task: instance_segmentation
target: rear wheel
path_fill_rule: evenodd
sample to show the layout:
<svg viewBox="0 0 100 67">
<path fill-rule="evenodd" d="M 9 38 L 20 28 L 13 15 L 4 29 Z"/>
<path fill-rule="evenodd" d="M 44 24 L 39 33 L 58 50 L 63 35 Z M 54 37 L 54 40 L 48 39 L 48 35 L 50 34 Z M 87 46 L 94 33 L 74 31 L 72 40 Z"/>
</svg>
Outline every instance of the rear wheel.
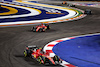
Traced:
<svg viewBox="0 0 100 67">
<path fill-rule="evenodd" d="M 27 53 L 25 49 L 24 53 L 24 57 L 27 57 Z"/>
<path fill-rule="evenodd" d="M 42 56 L 39 56 L 38 59 L 39 64 L 44 64 L 44 60 Z"/>
<path fill-rule="evenodd" d="M 33 31 L 34 27 L 33 26 L 31 30 Z"/>
<path fill-rule="evenodd" d="M 36 28 L 34 26 L 31 30 L 34 32 L 36 32 Z"/>
<path fill-rule="evenodd" d="M 31 50 L 25 50 L 24 53 L 24 57 L 30 57 L 31 55 Z"/>
</svg>

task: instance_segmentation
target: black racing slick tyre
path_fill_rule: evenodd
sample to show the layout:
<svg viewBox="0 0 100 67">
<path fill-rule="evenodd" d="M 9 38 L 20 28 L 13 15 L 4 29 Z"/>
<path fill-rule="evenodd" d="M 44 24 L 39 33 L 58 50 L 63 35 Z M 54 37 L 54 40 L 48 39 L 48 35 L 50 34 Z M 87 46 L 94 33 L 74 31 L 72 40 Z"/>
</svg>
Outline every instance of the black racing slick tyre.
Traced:
<svg viewBox="0 0 100 67">
<path fill-rule="evenodd" d="M 36 28 L 35 28 L 31 31 L 36 32 Z"/>
<path fill-rule="evenodd" d="M 45 26 L 47 26 L 47 29 L 50 29 L 50 27 L 47 23 Z"/>
<path fill-rule="evenodd" d="M 44 28 L 41 28 L 37 31 L 40 32 L 45 32 Z"/>
<path fill-rule="evenodd" d="M 59 64 L 59 61 L 60 59 L 56 54 L 53 58 L 53 59 L 55 63 L 55 65 Z"/>
<path fill-rule="evenodd" d="M 43 63 L 41 61 L 41 57 L 39 55 L 38 60 L 39 64 Z"/>
<path fill-rule="evenodd" d="M 35 31 L 33 30 L 36 28 L 32 27 L 31 31 Z"/>
<path fill-rule="evenodd" d="M 31 51 L 29 50 L 25 50 L 24 53 L 24 57 L 31 57 Z"/>
<path fill-rule="evenodd" d="M 52 63 L 49 59 L 45 57 L 45 60 L 44 65 L 47 66 L 52 64 Z"/>
<path fill-rule="evenodd" d="M 27 53 L 25 49 L 24 53 L 24 57 L 27 57 Z"/>
<path fill-rule="evenodd" d="M 42 28 L 41 27 L 40 32 L 44 32 L 44 28 Z"/>
<path fill-rule="evenodd" d="M 56 54 L 53 58 L 54 61 L 59 61 L 59 58 Z"/>
<path fill-rule="evenodd" d="M 34 27 L 32 27 L 31 31 L 36 32 L 36 28 Z"/>
<path fill-rule="evenodd" d="M 38 59 L 39 64 L 44 64 L 44 60 L 42 56 L 39 56 Z"/>
</svg>

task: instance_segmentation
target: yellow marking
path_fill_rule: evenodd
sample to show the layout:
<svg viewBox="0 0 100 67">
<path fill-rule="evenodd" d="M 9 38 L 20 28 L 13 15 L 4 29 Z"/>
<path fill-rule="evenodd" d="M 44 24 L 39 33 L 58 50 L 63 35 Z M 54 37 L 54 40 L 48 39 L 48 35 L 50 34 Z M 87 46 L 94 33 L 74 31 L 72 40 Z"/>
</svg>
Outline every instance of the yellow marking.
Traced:
<svg viewBox="0 0 100 67">
<path fill-rule="evenodd" d="M 36 58 L 36 55 L 34 55 L 34 58 Z"/>
<path fill-rule="evenodd" d="M 78 14 L 80 13 L 76 10 L 70 9 L 64 7 L 60 7 L 47 5 L 35 3 L 25 2 L 21 1 L 17 1 L 17 2 L 21 2 L 27 4 L 36 5 L 41 6 L 48 7 L 52 8 L 50 7 L 55 8 L 57 8 L 69 10 L 77 12 Z"/>
<path fill-rule="evenodd" d="M 10 10 L 9 12 L 1 13 L 0 14 L 1 15 L 5 15 L 14 14 L 18 12 L 18 10 L 16 10 L 16 9 L 4 6 L 1 6 Z M 39 12 L 40 15 L 41 11 L 37 9 L 28 7 L 24 7 L 27 8 L 33 9 Z M 19 7 L 23 7 L 25 6 L 21 6 Z M 17 6 L 19 6 L 18 4 Z"/>
<path fill-rule="evenodd" d="M 5 6 L 1 6 L 1 7 L 6 8 L 11 11 L 8 12 L 0 13 L 0 15 L 7 15 L 14 14 L 18 12 L 19 11 L 15 9 L 10 7 Z"/>
<path fill-rule="evenodd" d="M 33 9 L 39 12 L 39 14 L 43 13 L 39 10 L 34 8 L 30 8 L 30 9 Z M 28 7 L 29 8 L 29 7 Z"/>
<path fill-rule="evenodd" d="M 20 1 L 16 1 L 19 2 L 27 4 L 36 5 L 41 6 L 48 7 L 52 8 L 50 7 L 54 8 L 58 8 L 63 9 L 72 10 L 72 11 L 74 10 L 62 7 L 53 6 L 41 4 L 35 3 L 26 2 Z"/>
<path fill-rule="evenodd" d="M 22 6 L 17 5 L 17 6 L 22 7 L 33 9 L 39 12 L 39 14 L 42 13 L 40 10 L 33 8 Z M 9 4 L 12 5 L 14 4 Z M 1 14 L 1 13 L 0 12 L 0 14 Z"/>
</svg>

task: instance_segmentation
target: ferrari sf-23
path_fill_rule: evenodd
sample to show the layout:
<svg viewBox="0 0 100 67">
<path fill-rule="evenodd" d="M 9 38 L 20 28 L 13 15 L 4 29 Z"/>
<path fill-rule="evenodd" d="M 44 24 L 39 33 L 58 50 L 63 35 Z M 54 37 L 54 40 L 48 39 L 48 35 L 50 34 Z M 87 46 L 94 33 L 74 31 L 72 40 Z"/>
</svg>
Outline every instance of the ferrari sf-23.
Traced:
<svg viewBox="0 0 100 67">
<path fill-rule="evenodd" d="M 34 26 L 31 30 L 34 32 L 45 32 L 45 31 L 50 29 L 49 24 L 43 24 L 39 25 L 35 27 Z"/>
<path fill-rule="evenodd" d="M 49 56 L 48 53 L 45 53 L 42 48 L 39 48 L 35 46 L 26 46 L 26 49 L 24 51 L 24 56 L 26 57 L 30 57 L 37 60 L 40 64 L 49 65 L 58 65 L 63 62 L 62 61 L 57 55 L 56 55 L 52 57 Z"/>
</svg>

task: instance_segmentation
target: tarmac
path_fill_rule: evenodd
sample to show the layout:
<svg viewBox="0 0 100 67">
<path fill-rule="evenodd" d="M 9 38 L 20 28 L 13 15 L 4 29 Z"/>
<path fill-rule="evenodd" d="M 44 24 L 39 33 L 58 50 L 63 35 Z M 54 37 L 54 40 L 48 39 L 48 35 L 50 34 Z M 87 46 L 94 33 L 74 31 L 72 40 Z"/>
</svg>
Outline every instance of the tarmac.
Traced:
<svg viewBox="0 0 100 67">
<path fill-rule="evenodd" d="M 54 24 L 50 24 L 51 30 L 49 30 L 45 32 L 40 33 L 38 32 L 33 32 L 29 30 L 34 26 L 26 26 L 12 27 L 0 28 L 0 55 L 1 53 L 0 58 L 0 67 L 41 67 L 39 66 L 44 67 L 48 67 L 43 65 L 37 63 L 36 60 L 34 60 L 30 58 L 24 58 L 23 52 L 25 48 L 25 46 L 30 45 L 36 45 L 40 47 L 44 47 L 48 42 L 58 39 L 66 37 L 68 37 L 82 35 L 89 34 L 100 33 L 100 9 L 93 7 L 79 6 L 75 6 L 78 8 L 83 10 L 87 9 L 91 9 L 92 13 L 92 15 L 89 15 L 84 18 L 80 20 L 72 21 L 61 23 Z M 54 66 L 55 67 L 62 67 L 60 66 Z M 49 67 L 53 67 L 53 66 L 49 66 Z"/>
</svg>

